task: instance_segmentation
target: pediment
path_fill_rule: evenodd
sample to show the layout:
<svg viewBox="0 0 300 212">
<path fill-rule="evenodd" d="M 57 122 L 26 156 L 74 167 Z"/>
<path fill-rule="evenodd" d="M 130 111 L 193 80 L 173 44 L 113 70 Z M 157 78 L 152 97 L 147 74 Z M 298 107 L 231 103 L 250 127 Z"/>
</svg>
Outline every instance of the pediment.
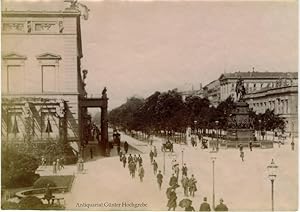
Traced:
<svg viewBox="0 0 300 212">
<path fill-rule="evenodd" d="M 37 59 L 43 60 L 47 59 L 54 60 L 60 60 L 61 58 L 61 56 L 59 55 L 54 54 L 50 53 L 45 53 L 40 55 L 39 56 L 38 54 Z"/>
<path fill-rule="evenodd" d="M 26 60 L 27 58 L 26 56 L 14 53 L 9 53 L 11 54 L 6 54 L 2 56 L 2 59 L 7 60 Z"/>
</svg>

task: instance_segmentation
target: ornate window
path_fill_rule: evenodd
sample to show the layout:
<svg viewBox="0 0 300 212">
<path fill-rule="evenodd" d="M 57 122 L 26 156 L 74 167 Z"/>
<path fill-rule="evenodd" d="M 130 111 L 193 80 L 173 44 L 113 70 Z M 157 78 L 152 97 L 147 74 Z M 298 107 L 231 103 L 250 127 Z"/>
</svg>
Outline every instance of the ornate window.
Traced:
<svg viewBox="0 0 300 212">
<path fill-rule="evenodd" d="M 58 92 L 59 90 L 59 60 L 62 58 L 58 55 L 57 55 L 49 53 L 38 55 L 37 58 L 39 61 L 41 73 L 41 80 L 42 86 L 41 84 L 42 92 L 45 93 Z"/>
<path fill-rule="evenodd" d="M 24 88 L 25 82 L 24 77 L 25 79 L 25 68 L 24 70 L 25 64 L 25 60 L 27 59 L 25 56 L 14 53 L 10 53 L 12 54 L 7 54 L 2 56 L 2 62 L 3 60 L 2 69 L 2 92 L 5 93 L 24 93 Z"/>
</svg>

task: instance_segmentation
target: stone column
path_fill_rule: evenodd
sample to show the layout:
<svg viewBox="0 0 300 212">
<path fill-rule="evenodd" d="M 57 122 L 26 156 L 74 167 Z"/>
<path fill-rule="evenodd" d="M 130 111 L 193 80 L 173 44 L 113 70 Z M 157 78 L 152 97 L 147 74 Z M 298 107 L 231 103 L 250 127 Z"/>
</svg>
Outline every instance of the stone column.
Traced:
<svg viewBox="0 0 300 212">
<path fill-rule="evenodd" d="M 101 141 L 105 149 L 105 154 L 106 156 L 110 156 L 110 149 L 108 139 L 108 116 L 107 107 L 108 99 L 107 97 L 103 95 L 102 98 L 104 101 L 104 102 L 101 108 Z"/>
</svg>

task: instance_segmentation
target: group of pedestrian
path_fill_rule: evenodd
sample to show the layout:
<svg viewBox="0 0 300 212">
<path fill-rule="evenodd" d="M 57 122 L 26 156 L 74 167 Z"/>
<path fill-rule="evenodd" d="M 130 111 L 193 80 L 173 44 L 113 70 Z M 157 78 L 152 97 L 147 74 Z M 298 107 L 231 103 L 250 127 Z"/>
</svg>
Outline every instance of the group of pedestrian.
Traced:
<svg viewBox="0 0 300 212">
<path fill-rule="evenodd" d="M 61 158 L 57 158 L 57 159 L 53 161 L 52 165 L 53 169 L 53 173 L 56 174 L 58 170 L 59 171 L 63 169 L 64 169 L 64 159 L 63 157 Z"/>
<path fill-rule="evenodd" d="M 135 153 L 133 157 L 132 154 L 129 154 L 127 159 L 126 154 L 121 153 L 120 156 L 120 162 L 122 162 L 124 169 L 126 166 L 127 161 L 128 163 L 128 167 L 130 175 L 133 178 L 135 178 L 136 171 L 138 171 L 138 175 L 140 179 L 141 182 L 143 182 L 143 180 L 145 172 L 142 162 L 143 162 L 143 160 L 140 154 L 137 156 Z"/>
</svg>

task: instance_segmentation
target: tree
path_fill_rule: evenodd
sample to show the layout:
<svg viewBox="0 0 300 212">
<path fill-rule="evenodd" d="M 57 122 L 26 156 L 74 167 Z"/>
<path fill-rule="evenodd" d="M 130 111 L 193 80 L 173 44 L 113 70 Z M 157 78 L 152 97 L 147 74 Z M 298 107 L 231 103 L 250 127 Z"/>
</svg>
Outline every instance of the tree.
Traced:
<svg viewBox="0 0 300 212">
<path fill-rule="evenodd" d="M 3 148 L 2 151 L 2 173 L 1 171 L 2 179 L 2 185 L 3 185 L 8 188 L 31 186 L 35 180 L 40 176 L 34 173 L 38 169 L 39 164 L 38 160 L 32 156 L 28 155 L 24 153 L 20 153 L 13 149 L 7 148 Z"/>
</svg>

